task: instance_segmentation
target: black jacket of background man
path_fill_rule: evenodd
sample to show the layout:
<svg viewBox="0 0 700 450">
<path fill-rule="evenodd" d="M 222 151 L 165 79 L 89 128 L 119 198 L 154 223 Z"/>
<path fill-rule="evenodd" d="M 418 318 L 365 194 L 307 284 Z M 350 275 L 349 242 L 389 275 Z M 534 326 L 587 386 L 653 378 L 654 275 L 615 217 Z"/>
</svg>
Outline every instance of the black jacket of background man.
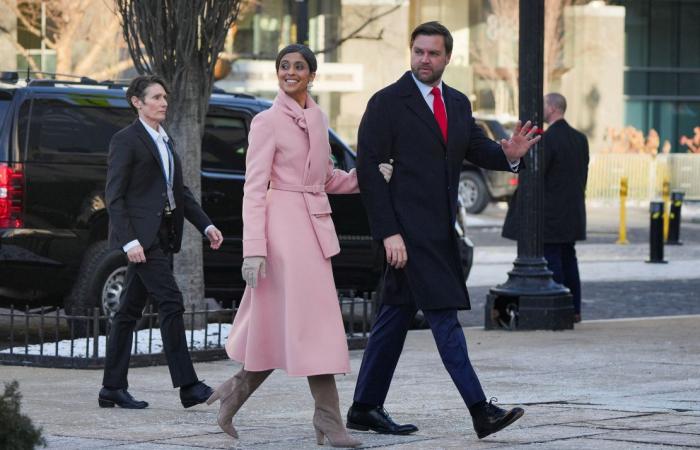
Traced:
<svg viewBox="0 0 700 450">
<path fill-rule="evenodd" d="M 562 118 L 552 124 L 543 135 L 544 210 L 543 237 L 544 243 L 570 243 L 586 239 L 586 220 L 585 197 L 589 159 L 589 148 L 586 136 L 573 128 Z M 503 237 L 518 240 L 518 206 L 517 191 L 510 204 L 503 229 Z"/>
<path fill-rule="evenodd" d="M 415 304 L 419 309 L 470 309 L 470 304 L 462 270 L 454 224 L 456 219 L 458 187 L 462 163 L 465 158 L 486 169 L 512 171 L 500 145 L 489 139 L 474 121 L 470 103 L 466 96 L 443 83 L 443 94 L 448 121 L 448 137 L 446 143 L 434 116 L 417 86 L 410 72 L 406 72 L 397 82 L 377 92 L 370 100 L 360 125 L 358 139 L 358 177 L 373 236 L 378 241 L 395 234 L 401 234 L 406 245 L 408 260 L 404 269 L 398 270 L 388 267 L 384 278 L 385 284 L 382 300 L 387 305 Z M 380 162 L 388 162 L 390 158 L 394 158 L 394 169 L 390 184 L 386 183 L 376 167 Z"/>
</svg>

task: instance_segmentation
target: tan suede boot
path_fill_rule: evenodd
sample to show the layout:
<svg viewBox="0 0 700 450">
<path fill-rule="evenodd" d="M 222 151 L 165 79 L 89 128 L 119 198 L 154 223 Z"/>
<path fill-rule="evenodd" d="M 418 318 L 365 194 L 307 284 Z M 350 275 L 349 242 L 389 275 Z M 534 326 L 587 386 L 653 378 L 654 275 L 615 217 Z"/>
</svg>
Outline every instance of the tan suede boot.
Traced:
<svg viewBox="0 0 700 450">
<path fill-rule="evenodd" d="M 320 446 L 324 444 L 324 437 L 327 437 L 332 447 L 356 447 L 363 444 L 349 435 L 345 427 L 341 418 L 339 406 L 339 399 L 335 381 L 334 375 L 319 375 L 317 376 L 309 376 L 308 381 L 312 395 L 315 401 L 315 410 L 313 418 L 313 424 L 316 431 L 317 442 Z"/>
<path fill-rule="evenodd" d="M 232 419 L 240 408 L 250 396 L 272 372 L 271 370 L 256 372 L 252 372 L 241 369 L 239 372 L 220 385 L 209 398 L 206 403 L 209 405 L 220 399 L 220 407 L 217 422 L 221 429 L 234 438 L 238 438 L 238 434 L 232 423 Z"/>
</svg>

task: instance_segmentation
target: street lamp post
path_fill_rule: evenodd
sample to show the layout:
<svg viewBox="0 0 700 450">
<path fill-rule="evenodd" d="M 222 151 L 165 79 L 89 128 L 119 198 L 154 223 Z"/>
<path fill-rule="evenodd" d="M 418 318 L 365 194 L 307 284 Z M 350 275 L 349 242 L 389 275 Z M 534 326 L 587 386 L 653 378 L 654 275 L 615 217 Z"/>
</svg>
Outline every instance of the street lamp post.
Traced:
<svg viewBox="0 0 700 450">
<path fill-rule="evenodd" d="M 518 253 L 506 282 L 491 289 L 487 297 L 485 316 L 485 328 L 490 329 L 505 324 L 512 329 L 572 329 L 574 314 L 572 296 L 567 288 L 553 281 L 551 272 L 543 255 L 543 188 L 542 153 L 544 144 L 542 139 L 530 149 L 524 160 L 525 168 L 520 171 L 517 197 L 518 241 L 517 247 Z M 520 0 L 519 53 L 519 114 L 522 119 L 531 119 L 540 129 L 542 125 L 543 97 L 544 22 L 544 0 Z"/>
<path fill-rule="evenodd" d="M 305 45 L 309 46 L 309 33 L 308 4 L 308 0 L 296 0 L 297 4 L 296 30 L 296 42 Z"/>
</svg>

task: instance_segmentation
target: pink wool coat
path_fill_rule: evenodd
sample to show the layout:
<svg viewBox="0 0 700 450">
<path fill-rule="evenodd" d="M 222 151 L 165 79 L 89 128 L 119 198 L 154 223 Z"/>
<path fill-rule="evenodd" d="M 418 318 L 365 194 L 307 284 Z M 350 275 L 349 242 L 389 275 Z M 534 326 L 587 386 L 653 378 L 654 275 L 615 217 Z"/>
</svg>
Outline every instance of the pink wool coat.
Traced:
<svg viewBox="0 0 700 450">
<path fill-rule="evenodd" d="M 328 138 L 328 119 L 309 95 L 305 109 L 281 90 L 270 109 L 256 115 L 251 124 L 246 165 L 243 206 L 243 256 L 266 256 L 266 273 L 254 289 L 246 288 L 226 344 L 228 357 L 243 363 L 246 370 L 257 371 L 279 368 L 294 376 L 346 373 L 350 371 L 347 343 L 329 258 L 340 251 L 327 194 L 358 193 L 356 173 L 333 169 Z"/>
</svg>

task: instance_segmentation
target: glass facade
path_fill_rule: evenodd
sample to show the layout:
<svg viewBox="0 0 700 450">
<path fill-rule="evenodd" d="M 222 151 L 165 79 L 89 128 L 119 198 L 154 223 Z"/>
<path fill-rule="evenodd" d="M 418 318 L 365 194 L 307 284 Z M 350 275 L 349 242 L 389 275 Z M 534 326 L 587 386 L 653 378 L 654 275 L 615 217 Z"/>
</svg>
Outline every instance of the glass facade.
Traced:
<svg viewBox="0 0 700 450">
<path fill-rule="evenodd" d="M 625 123 L 646 132 L 653 128 L 659 133 L 661 142 L 668 140 L 673 151 L 686 151 L 678 144 L 681 135 L 691 136 L 693 127 L 700 125 L 700 0 L 618 0 L 613 3 L 626 7 L 625 29 L 626 33 L 625 52 Z"/>
</svg>

